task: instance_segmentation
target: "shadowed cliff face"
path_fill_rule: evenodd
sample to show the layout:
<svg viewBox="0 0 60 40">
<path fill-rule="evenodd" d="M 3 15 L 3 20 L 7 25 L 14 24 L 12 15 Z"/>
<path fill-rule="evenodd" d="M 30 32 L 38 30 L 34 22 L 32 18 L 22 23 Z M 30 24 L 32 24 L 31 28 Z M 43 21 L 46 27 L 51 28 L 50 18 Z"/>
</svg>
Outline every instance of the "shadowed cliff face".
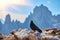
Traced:
<svg viewBox="0 0 60 40">
<path fill-rule="evenodd" d="M 52 29 L 48 29 L 42 30 L 42 33 L 38 32 L 37 30 L 35 31 L 31 31 L 27 29 L 23 29 L 19 28 L 21 29 L 14 30 L 10 33 L 7 35 L 5 35 L 1 34 L 0 36 L 0 40 L 60 40 L 60 30 L 58 28 L 57 30 L 53 28 Z M 48 30 L 48 31 L 47 32 L 47 30 Z"/>
</svg>

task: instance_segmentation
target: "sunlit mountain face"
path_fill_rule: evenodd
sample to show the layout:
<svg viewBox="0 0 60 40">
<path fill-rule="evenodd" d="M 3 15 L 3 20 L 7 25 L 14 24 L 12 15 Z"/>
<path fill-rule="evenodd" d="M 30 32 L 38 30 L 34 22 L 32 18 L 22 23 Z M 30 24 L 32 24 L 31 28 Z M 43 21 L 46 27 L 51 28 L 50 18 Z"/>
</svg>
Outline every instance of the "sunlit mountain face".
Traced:
<svg viewBox="0 0 60 40">
<path fill-rule="evenodd" d="M 39 6 L 39 5 L 43 4 L 48 7 L 51 12 L 52 10 L 52 15 L 56 15 L 60 14 L 60 8 L 59 3 L 60 5 L 60 0 L 37 0 L 39 1 L 35 0 L 0 0 L 0 18 L 4 20 L 5 22 L 5 16 L 8 14 L 12 15 L 11 16 L 12 21 L 13 19 L 16 20 L 16 19 L 23 23 L 28 16 L 28 14 L 29 16 L 31 11 L 32 13 L 35 6 Z M 22 19 L 21 17 L 22 15 Z M 17 17 L 14 17 L 15 16 Z"/>
<path fill-rule="evenodd" d="M 23 23 L 25 21 L 25 19 L 28 16 L 26 11 L 29 10 L 28 8 L 29 8 L 28 6 L 31 6 L 30 2 L 26 0 L 0 0 L 0 18 L 3 19 L 5 21 L 5 17 L 7 14 L 10 14 L 13 21 L 13 19 L 16 20 L 16 19 L 20 21 Z M 19 6 L 22 6 L 22 7 L 19 7 Z M 26 9 L 25 11 L 24 9 Z M 15 15 L 16 17 L 14 17 Z M 19 10 L 20 9 L 20 11 Z M 22 18 L 21 17 L 22 16 Z M 25 7 L 25 8 L 24 8 Z M 27 8 L 28 7 L 28 8 Z M 24 8 L 24 9 L 23 8 Z M 22 10 L 21 10 L 22 9 Z M 23 10 L 24 10 L 24 11 Z M 22 12 L 21 11 L 22 11 Z"/>
<path fill-rule="evenodd" d="M 41 29 L 50 28 L 55 28 L 60 29 L 60 5 L 59 7 L 60 3 L 60 0 L 0 0 L 0 26 L 1 24 L 0 29 L 0 33 L 7 34 L 9 34 L 12 30 L 20 28 L 26 28 L 30 30 L 31 28 L 30 29 L 30 24 L 31 20 L 35 23 L 33 24 L 37 24 L 35 25 Z"/>
<path fill-rule="evenodd" d="M 30 25 L 31 21 L 33 21 L 33 22 L 38 28 L 44 30 L 42 29 L 51 28 L 55 28 L 60 29 L 60 18 L 59 20 L 60 16 L 60 15 L 55 16 L 53 15 L 52 14 L 52 13 L 49 9 L 49 8 L 45 6 L 42 4 L 40 6 L 36 6 L 33 10 L 33 14 L 31 11 L 30 14 L 26 19 L 24 23 L 22 23 L 18 20 L 14 21 L 16 20 L 12 20 L 11 15 L 9 14 L 6 15 L 4 23 L 5 24 L 1 23 L 1 20 L 0 23 L 1 26 L 0 27 L 1 28 L 0 33 L 7 34 L 9 34 L 12 30 L 22 28 L 26 28 L 30 30 L 31 30 Z M 14 17 L 16 17 L 15 15 Z M 22 19 L 22 16 L 21 17 Z M 19 18 L 19 17 L 18 16 L 18 18 Z"/>
</svg>

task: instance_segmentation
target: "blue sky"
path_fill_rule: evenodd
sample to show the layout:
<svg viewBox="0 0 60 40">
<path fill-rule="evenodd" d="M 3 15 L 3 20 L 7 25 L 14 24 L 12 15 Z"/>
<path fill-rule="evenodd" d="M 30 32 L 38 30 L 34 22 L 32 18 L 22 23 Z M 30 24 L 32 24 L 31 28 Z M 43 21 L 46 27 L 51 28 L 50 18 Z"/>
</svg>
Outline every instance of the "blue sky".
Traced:
<svg viewBox="0 0 60 40">
<path fill-rule="evenodd" d="M 45 7 L 46 5 L 52 13 L 52 15 L 56 15 L 60 14 L 60 0 L 0 0 L 0 19 L 3 19 L 4 20 L 6 15 L 9 14 L 10 14 L 13 21 L 13 19 L 16 20 L 16 19 L 22 22 L 24 22 L 26 18 L 27 18 L 31 11 L 32 12 L 34 11 L 32 10 L 36 7 L 34 6 L 40 6 L 42 3 Z M 22 16 L 22 17 L 21 18 L 21 16 Z"/>
<path fill-rule="evenodd" d="M 30 0 L 33 4 L 35 8 L 36 5 L 38 5 L 38 6 L 42 4 L 48 7 L 49 9 L 52 13 L 52 15 L 55 15 L 60 14 L 60 0 L 32 0 L 34 1 Z"/>
<path fill-rule="evenodd" d="M 31 3 L 31 5 L 30 6 L 22 5 L 13 5 L 16 6 L 17 9 L 16 10 L 12 9 L 9 9 L 9 11 L 17 13 L 20 13 L 27 14 L 27 15 L 31 13 L 29 12 L 32 12 L 35 6 L 38 6 L 42 4 L 48 7 L 50 11 L 51 11 L 53 15 L 56 15 L 60 13 L 60 0 L 29 0 L 27 1 Z"/>
</svg>

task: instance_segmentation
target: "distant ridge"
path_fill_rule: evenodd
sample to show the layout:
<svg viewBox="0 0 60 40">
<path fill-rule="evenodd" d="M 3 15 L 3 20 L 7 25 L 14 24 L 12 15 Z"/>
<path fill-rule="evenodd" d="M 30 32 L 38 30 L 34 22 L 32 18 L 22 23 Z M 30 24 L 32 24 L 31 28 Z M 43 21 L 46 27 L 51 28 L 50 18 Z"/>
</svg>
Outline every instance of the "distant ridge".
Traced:
<svg viewBox="0 0 60 40">
<path fill-rule="evenodd" d="M 33 23 L 41 29 L 50 28 L 56 28 L 60 29 L 60 14 L 56 16 L 53 16 L 51 11 L 45 6 L 42 4 L 40 6 L 36 6 L 33 10 L 33 13 L 30 12 L 30 16 L 29 14 L 28 19 L 27 17 L 24 23 L 19 23 L 21 22 L 17 20 L 15 21 L 13 20 L 12 22 L 9 14 L 7 15 L 6 16 L 4 24 L 3 25 L 0 21 L 0 26 L 1 24 L 0 29 L 0 33 L 7 34 L 11 32 L 12 30 L 20 28 L 26 28 L 30 29 L 30 24 L 31 20 L 35 22 Z"/>
</svg>

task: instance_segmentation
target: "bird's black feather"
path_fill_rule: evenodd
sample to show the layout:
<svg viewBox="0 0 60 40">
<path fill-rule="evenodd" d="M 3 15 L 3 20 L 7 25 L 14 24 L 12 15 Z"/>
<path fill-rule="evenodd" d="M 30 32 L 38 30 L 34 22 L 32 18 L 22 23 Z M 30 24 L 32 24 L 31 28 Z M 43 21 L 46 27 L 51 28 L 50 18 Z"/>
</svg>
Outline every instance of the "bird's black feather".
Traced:
<svg viewBox="0 0 60 40">
<path fill-rule="evenodd" d="M 34 21 L 31 21 L 30 26 L 30 27 L 34 32 L 36 30 L 41 33 L 43 31 L 39 29 L 33 22 Z"/>
</svg>

